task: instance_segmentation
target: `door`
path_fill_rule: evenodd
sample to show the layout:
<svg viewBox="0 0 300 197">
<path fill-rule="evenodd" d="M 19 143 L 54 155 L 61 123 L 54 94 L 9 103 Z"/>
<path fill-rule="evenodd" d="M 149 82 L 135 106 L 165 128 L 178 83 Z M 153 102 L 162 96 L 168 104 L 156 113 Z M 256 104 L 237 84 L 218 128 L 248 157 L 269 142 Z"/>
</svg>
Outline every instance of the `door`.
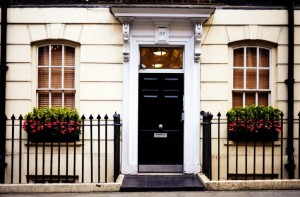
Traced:
<svg viewBox="0 0 300 197">
<path fill-rule="evenodd" d="M 139 73 L 139 118 L 138 122 L 139 126 L 138 136 L 138 154 L 139 172 L 183 172 L 183 95 L 184 91 L 183 87 L 184 81 L 182 73 Z"/>
</svg>

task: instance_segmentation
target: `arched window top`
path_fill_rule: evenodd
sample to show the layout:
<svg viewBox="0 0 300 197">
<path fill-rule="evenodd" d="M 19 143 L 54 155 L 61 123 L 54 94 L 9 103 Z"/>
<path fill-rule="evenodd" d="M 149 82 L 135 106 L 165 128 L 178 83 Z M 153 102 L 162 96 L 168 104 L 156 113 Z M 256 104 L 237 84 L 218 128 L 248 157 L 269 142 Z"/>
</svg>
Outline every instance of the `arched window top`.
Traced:
<svg viewBox="0 0 300 197">
<path fill-rule="evenodd" d="M 228 43 L 228 46 L 234 48 L 236 48 L 248 46 L 253 46 L 265 48 L 272 49 L 270 48 L 275 48 L 279 45 L 276 43 L 264 40 L 239 40 L 241 41 L 236 41 Z"/>
<path fill-rule="evenodd" d="M 63 45 L 61 44 L 69 46 L 76 47 L 80 46 L 80 43 L 64 39 L 42 39 L 44 40 L 35 41 L 31 43 L 32 46 L 36 46 L 38 47 L 40 46 L 52 44 L 53 45 L 58 44 Z"/>
</svg>

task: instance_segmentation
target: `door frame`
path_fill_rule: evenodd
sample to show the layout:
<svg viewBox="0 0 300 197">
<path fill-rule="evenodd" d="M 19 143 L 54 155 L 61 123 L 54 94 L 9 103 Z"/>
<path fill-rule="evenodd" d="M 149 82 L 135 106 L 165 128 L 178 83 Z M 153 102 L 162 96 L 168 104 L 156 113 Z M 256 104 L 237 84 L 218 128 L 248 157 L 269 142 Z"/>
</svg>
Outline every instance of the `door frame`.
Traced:
<svg viewBox="0 0 300 197">
<path fill-rule="evenodd" d="M 200 172 L 200 92 L 200 63 L 195 61 L 194 60 L 195 41 L 193 27 L 192 23 L 190 27 L 186 32 L 174 37 L 170 38 L 168 46 L 182 46 L 184 49 L 184 56 L 183 60 L 184 64 L 183 70 L 184 76 L 184 143 L 183 173 L 196 173 Z M 155 46 L 155 40 L 147 35 L 143 36 L 140 34 L 130 34 L 130 47 L 129 51 L 130 55 L 130 60 L 123 63 L 123 121 L 122 144 L 122 164 L 121 171 L 125 174 L 138 174 L 138 90 L 139 58 L 139 47 L 141 46 L 150 45 Z"/>
</svg>

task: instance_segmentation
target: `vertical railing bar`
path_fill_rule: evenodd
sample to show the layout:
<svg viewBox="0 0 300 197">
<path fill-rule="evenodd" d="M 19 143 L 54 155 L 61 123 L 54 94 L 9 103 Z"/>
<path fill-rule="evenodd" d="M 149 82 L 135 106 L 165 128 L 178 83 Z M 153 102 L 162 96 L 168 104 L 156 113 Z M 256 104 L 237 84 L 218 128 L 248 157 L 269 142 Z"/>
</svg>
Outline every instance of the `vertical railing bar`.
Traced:
<svg viewBox="0 0 300 197">
<path fill-rule="evenodd" d="M 50 183 L 52 183 L 53 175 L 53 141 L 51 141 L 50 148 Z"/>
<path fill-rule="evenodd" d="M 254 159 L 253 164 L 253 178 L 255 181 L 256 177 L 256 142 L 257 138 L 256 138 L 257 136 L 255 132 L 254 135 L 254 140 L 253 145 L 254 143 L 253 150 L 254 148 L 253 152 L 254 156 L 253 161 Z M 255 121 L 254 127 L 254 131 L 256 131 L 257 127 L 257 117 L 255 112 L 254 115 L 254 123 Z"/>
<path fill-rule="evenodd" d="M 22 167 L 22 122 L 23 118 L 20 114 L 19 119 L 19 184 L 21 183 Z"/>
<path fill-rule="evenodd" d="M 91 114 L 89 118 L 90 120 L 90 147 L 91 159 L 90 157 L 91 161 L 90 163 L 91 167 L 91 172 L 90 170 L 91 174 L 91 183 L 93 183 L 93 124 L 92 120 L 93 122 L 93 117 Z"/>
<path fill-rule="evenodd" d="M 218 118 L 218 180 L 220 180 L 220 118 L 221 116 L 220 112 L 217 114 Z"/>
<path fill-rule="evenodd" d="M 81 119 L 82 119 L 82 183 L 84 183 L 84 124 L 85 116 L 83 115 Z"/>
<path fill-rule="evenodd" d="M 108 161 L 107 154 L 107 139 L 108 141 L 107 136 L 107 129 L 108 125 L 107 122 L 108 118 L 107 113 L 104 118 L 105 120 L 105 183 L 107 183 L 107 161 L 108 163 L 107 159 Z"/>
<path fill-rule="evenodd" d="M 38 164 L 38 141 L 36 141 L 35 144 L 35 184 L 37 182 L 37 178 Z M 36 128 L 35 128 L 37 132 L 37 127 L 38 127 L 37 123 L 38 119 L 36 118 L 35 117 Z"/>
<path fill-rule="evenodd" d="M 66 148 L 66 183 L 68 183 L 68 179 L 69 163 L 69 138 L 70 136 L 68 130 L 69 123 L 69 119 L 67 119 L 66 122 L 66 126 L 67 132 L 65 133 L 67 133 Z"/>
<path fill-rule="evenodd" d="M 226 114 L 227 118 L 227 152 L 226 150 L 227 154 L 226 152 L 227 156 L 227 181 L 229 179 L 228 174 L 229 176 L 229 125 L 228 127 L 229 121 L 229 114 L 228 113 Z"/>
<path fill-rule="evenodd" d="M 43 138 L 42 147 L 42 183 L 44 183 L 45 177 L 45 138 Z"/>
<path fill-rule="evenodd" d="M 236 180 L 238 180 L 238 151 L 239 137 L 237 136 L 236 139 L 236 172 L 235 177 L 236 175 Z M 237 117 L 236 122 L 238 129 L 240 126 L 240 125 L 238 121 L 239 113 L 237 113 Z M 236 136 L 237 134 L 237 133 L 236 131 Z"/>
<path fill-rule="evenodd" d="M 14 131 L 15 133 L 14 128 L 15 117 L 13 114 L 11 118 L 12 124 L 12 140 L 11 155 L 11 183 L 13 183 L 13 176 L 14 172 L 13 168 L 14 164 Z"/>
<path fill-rule="evenodd" d="M 271 168 L 272 173 L 271 174 L 271 178 L 274 179 L 274 141 L 273 139 L 271 144 L 272 148 L 272 153 L 271 160 L 272 158 L 271 165 L 272 165 Z M 275 130 L 274 121 L 275 115 L 273 114 L 271 114 L 271 122 L 272 120 L 271 124 L 272 122 L 271 130 L 272 136 L 274 136 L 276 131 Z"/>
<path fill-rule="evenodd" d="M 45 179 L 45 140 L 47 139 L 43 138 L 42 151 L 42 183 L 44 183 Z M 45 119 L 42 119 L 41 121 L 41 125 L 45 126 Z"/>
<path fill-rule="evenodd" d="M 60 172 L 60 168 L 61 164 L 60 166 L 61 154 L 61 141 L 59 138 L 58 143 L 58 183 L 60 183 L 60 179 L 61 177 Z M 58 126 L 60 127 L 61 122 L 62 121 L 58 120 Z"/>
<path fill-rule="evenodd" d="M 120 115 L 116 113 L 115 113 L 113 117 L 114 117 L 114 181 L 115 183 L 120 173 Z"/>
<path fill-rule="evenodd" d="M 211 129 L 211 125 L 212 123 L 210 118 L 208 124 L 209 128 L 208 126 L 209 134 L 209 139 L 208 137 L 209 141 L 209 174 L 211 180 L 212 178 L 212 142 L 211 144 L 212 140 Z"/>
<path fill-rule="evenodd" d="M 29 158 L 29 150 L 30 152 L 29 145 L 30 147 L 29 140 L 29 136 L 28 138 L 29 134 L 27 132 L 27 171 L 26 169 L 27 173 L 26 171 L 27 175 L 26 178 L 26 182 L 29 183 L 29 163 L 30 165 Z"/>
<path fill-rule="evenodd" d="M 262 158 L 263 156 L 263 161 L 262 166 L 263 164 L 262 168 L 263 166 L 263 179 L 265 179 L 265 139 L 263 139 L 263 154 Z"/>
<path fill-rule="evenodd" d="M 281 137 L 280 141 L 281 140 L 280 144 L 281 146 L 281 151 L 280 149 L 281 153 L 281 159 L 280 157 L 281 162 L 281 166 L 280 169 L 281 179 L 283 179 L 283 117 L 284 115 L 282 111 L 280 115 L 281 119 L 281 129 L 280 133 L 281 133 L 280 139 Z"/>
<path fill-rule="evenodd" d="M 50 150 L 50 183 L 52 183 L 53 175 L 53 142 L 51 139 Z M 48 127 L 50 123 L 50 126 L 52 129 L 53 127 L 53 117 L 50 117 L 50 122 L 48 120 L 47 125 Z"/>
<path fill-rule="evenodd" d="M 76 140 L 76 135 L 74 135 L 74 145 L 73 143 L 74 147 L 74 151 L 72 152 L 74 152 L 73 161 L 74 162 L 73 165 L 73 179 L 75 183 L 76 173 L 76 142 L 77 138 Z"/>
<path fill-rule="evenodd" d="M 35 142 L 35 184 L 37 180 L 38 163 L 38 142 Z"/>
<path fill-rule="evenodd" d="M 97 119 L 98 121 L 97 125 L 98 129 L 98 183 L 100 183 L 100 155 L 101 157 L 100 150 L 100 137 L 101 139 L 100 132 L 100 121 L 101 117 L 98 113 Z"/>
<path fill-rule="evenodd" d="M 248 123 L 249 122 L 245 121 L 246 123 L 246 125 L 245 130 L 246 128 L 245 137 L 245 180 L 249 179 L 248 178 L 248 160 L 247 162 L 248 158 L 247 159 L 248 155 L 248 140 L 247 136 L 248 128 Z M 244 115 L 246 116 L 245 120 L 249 120 L 247 119 L 249 118 L 247 113 Z"/>
<path fill-rule="evenodd" d="M 300 111 L 298 114 L 298 179 L 300 179 Z"/>
<path fill-rule="evenodd" d="M 58 184 L 60 181 L 60 177 L 61 179 L 60 172 L 60 167 L 61 153 L 61 143 L 59 139 L 58 144 L 58 169 L 57 167 L 58 171 Z"/>
</svg>

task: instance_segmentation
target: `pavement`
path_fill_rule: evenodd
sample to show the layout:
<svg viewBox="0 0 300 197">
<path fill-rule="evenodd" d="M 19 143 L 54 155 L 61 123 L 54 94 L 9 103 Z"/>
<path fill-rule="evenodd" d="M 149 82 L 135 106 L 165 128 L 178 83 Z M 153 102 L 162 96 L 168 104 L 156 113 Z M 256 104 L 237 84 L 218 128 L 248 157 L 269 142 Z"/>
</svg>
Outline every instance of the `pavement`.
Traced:
<svg viewBox="0 0 300 197">
<path fill-rule="evenodd" d="M 141 197 L 139 196 L 146 197 L 300 197 L 300 190 L 261 190 L 259 191 L 209 191 L 183 192 L 104 192 L 82 193 L 32 193 L 16 194 L 18 193 L 10 194 L 0 194 L 0 197 L 60 197 L 64 196 L 73 197 Z"/>
</svg>

